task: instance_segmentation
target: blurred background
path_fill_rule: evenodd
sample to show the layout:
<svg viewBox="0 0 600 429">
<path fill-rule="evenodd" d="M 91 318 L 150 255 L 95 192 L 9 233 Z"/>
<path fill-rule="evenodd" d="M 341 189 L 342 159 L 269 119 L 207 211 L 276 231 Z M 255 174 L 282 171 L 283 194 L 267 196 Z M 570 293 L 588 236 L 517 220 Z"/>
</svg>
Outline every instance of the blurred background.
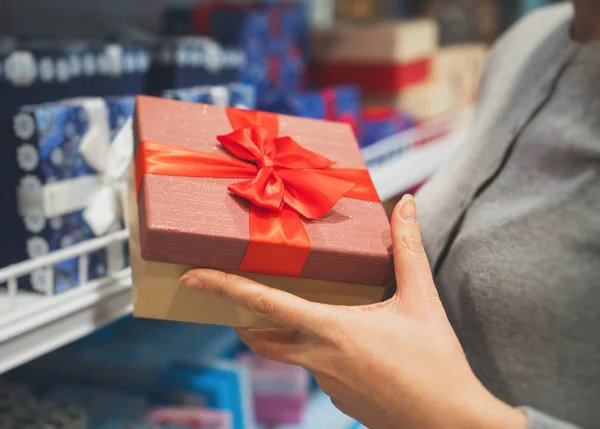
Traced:
<svg viewBox="0 0 600 429">
<path fill-rule="evenodd" d="M 347 123 L 352 127 L 375 186 L 388 211 L 405 192 L 415 192 L 463 141 L 477 97 L 478 84 L 491 44 L 521 16 L 551 1 L 537 0 L 205 0 L 0 0 L 0 198 L 3 211 L 0 223 L 0 429 L 204 429 L 304 428 L 349 429 L 361 426 L 336 410 L 305 371 L 256 358 L 241 344 L 231 328 L 131 319 L 131 289 L 124 210 L 119 198 L 125 172 L 107 160 L 132 156 L 125 136 L 137 93 L 186 101 L 254 109 Z"/>
</svg>

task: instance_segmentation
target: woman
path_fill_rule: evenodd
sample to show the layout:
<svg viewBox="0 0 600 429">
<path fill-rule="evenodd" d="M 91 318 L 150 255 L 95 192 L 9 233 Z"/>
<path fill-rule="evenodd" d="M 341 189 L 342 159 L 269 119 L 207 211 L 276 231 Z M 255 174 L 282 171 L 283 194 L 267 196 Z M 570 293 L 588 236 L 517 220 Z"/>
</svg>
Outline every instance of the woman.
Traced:
<svg viewBox="0 0 600 429">
<path fill-rule="evenodd" d="M 239 330 L 239 335 L 257 354 L 308 368 L 338 408 L 371 428 L 553 428 L 600 427 L 600 185 L 600 42 L 600 1 L 576 0 L 531 14 L 503 37 L 490 56 L 484 78 L 473 132 L 461 151 L 418 195 L 419 225 L 414 200 L 406 196 L 395 209 L 392 224 L 397 291 L 391 299 L 369 307 L 352 308 L 311 303 L 247 280 L 208 270 L 192 270 L 181 279 L 188 286 L 218 293 L 295 330 Z M 418 224 L 423 232 L 423 247 Z"/>
</svg>

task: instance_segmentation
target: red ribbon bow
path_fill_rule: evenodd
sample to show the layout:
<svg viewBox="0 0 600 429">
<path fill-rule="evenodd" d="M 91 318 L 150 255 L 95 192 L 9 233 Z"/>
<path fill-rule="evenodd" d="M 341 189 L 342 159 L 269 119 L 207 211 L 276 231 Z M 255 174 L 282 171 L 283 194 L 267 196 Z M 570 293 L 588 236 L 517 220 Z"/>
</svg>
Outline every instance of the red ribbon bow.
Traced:
<svg viewBox="0 0 600 429">
<path fill-rule="evenodd" d="M 368 201 L 379 201 L 367 170 L 331 168 L 334 162 L 301 146 L 290 137 L 278 137 L 279 120 L 277 115 L 229 108 L 227 113 L 234 131 L 229 134 L 217 137 L 224 148 L 237 159 L 199 152 L 154 142 L 141 142 L 136 161 L 136 174 L 138 195 L 144 174 L 157 174 L 175 176 L 245 178 L 250 179 L 229 185 L 230 192 L 251 202 L 250 217 L 250 242 L 239 271 L 295 276 L 300 274 L 310 251 L 310 242 L 300 216 L 309 219 L 316 219 L 326 216 L 343 196 Z"/>
</svg>

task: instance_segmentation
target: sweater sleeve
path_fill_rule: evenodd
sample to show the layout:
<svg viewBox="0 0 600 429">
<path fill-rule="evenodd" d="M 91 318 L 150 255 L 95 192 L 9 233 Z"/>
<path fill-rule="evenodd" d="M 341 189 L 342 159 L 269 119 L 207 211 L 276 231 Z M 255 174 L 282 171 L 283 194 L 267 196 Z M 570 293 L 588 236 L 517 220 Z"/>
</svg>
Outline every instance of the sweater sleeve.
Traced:
<svg viewBox="0 0 600 429">
<path fill-rule="evenodd" d="M 528 407 L 519 407 L 524 412 L 525 412 L 528 418 L 528 429 L 582 429 L 580 427 L 567 422 L 562 421 L 550 416 L 543 413 L 535 409 Z"/>
</svg>

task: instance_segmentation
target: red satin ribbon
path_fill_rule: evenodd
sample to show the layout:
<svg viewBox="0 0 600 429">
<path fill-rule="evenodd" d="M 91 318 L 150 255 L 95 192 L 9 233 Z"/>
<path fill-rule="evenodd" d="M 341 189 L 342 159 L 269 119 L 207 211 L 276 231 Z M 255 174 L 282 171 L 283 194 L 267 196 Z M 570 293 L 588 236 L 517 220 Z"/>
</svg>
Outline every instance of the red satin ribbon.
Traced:
<svg viewBox="0 0 600 429">
<path fill-rule="evenodd" d="M 428 57 L 423 59 L 401 64 L 381 64 L 355 63 L 349 62 L 324 64 L 317 66 L 311 71 L 322 86 L 337 85 L 357 85 L 366 91 L 375 93 L 388 94 L 393 91 L 397 91 L 426 81 L 431 76 L 431 61 Z"/>
<path fill-rule="evenodd" d="M 367 170 L 355 169 L 334 169 L 332 161 L 301 146 L 289 136 L 279 137 L 279 117 L 274 114 L 228 108 L 227 113 L 234 131 L 227 135 L 217 137 L 224 148 L 236 158 L 213 155 L 156 142 L 141 141 L 136 158 L 136 186 L 139 195 L 144 175 L 151 174 L 174 176 L 231 178 L 249 179 L 231 184 L 228 189 L 234 194 L 250 201 L 250 242 L 240 267 L 240 271 L 292 276 L 299 276 L 310 251 L 310 242 L 301 218 L 318 219 L 328 214 L 342 197 L 378 202 L 378 197 Z"/>
</svg>

